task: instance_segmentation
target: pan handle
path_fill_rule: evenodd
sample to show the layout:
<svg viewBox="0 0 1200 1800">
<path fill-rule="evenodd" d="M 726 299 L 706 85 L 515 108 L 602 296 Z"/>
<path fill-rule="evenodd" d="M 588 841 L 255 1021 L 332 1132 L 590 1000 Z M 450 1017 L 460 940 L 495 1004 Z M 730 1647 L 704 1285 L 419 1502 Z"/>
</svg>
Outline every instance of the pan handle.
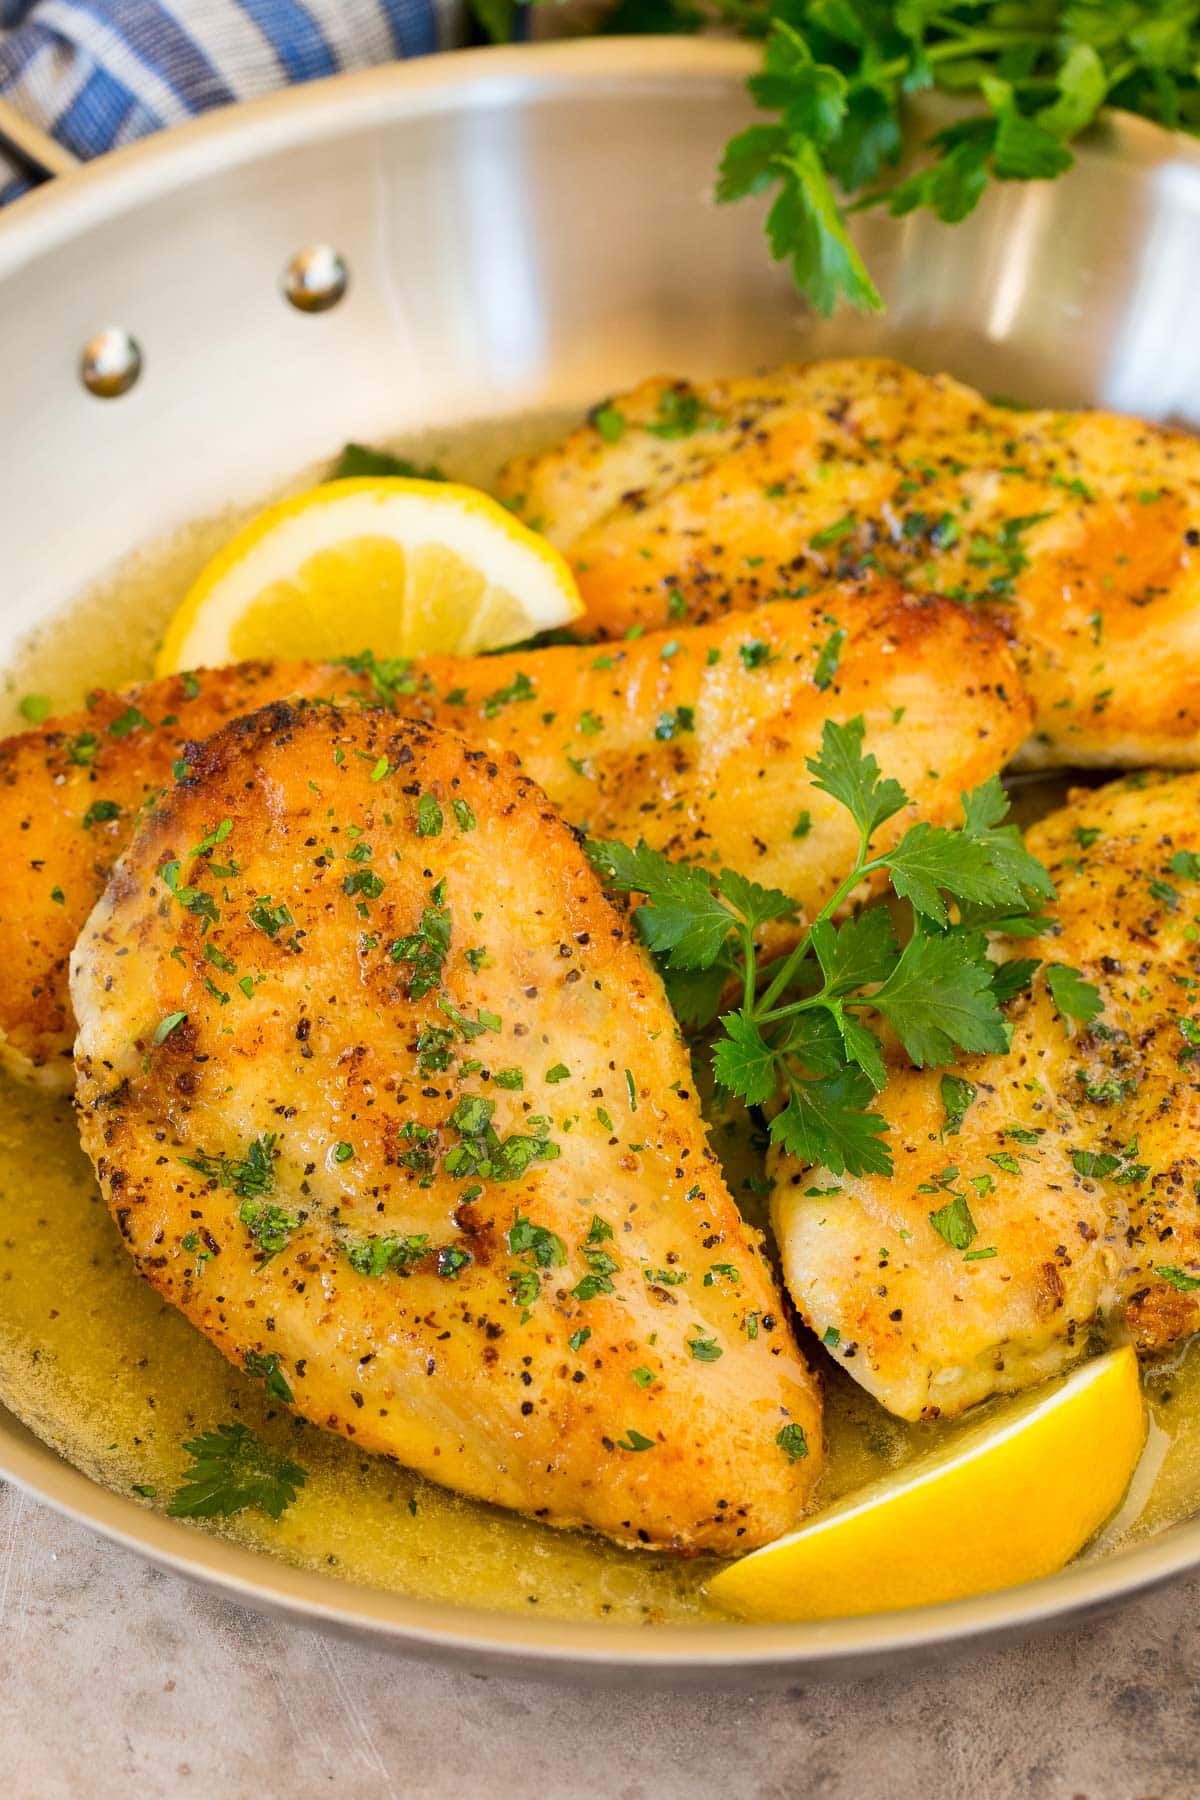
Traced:
<svg viewBox="0 0 1200 1800">
<path fill-rule="evenodd" d="M 0 147 L 7 151 L 35 181 L 44 182 L 56 176 L 67 174 L 80 166 L 79 159 L 38 127 L 31 123 L 7 101 L 0 97 Z"/>
</svg>

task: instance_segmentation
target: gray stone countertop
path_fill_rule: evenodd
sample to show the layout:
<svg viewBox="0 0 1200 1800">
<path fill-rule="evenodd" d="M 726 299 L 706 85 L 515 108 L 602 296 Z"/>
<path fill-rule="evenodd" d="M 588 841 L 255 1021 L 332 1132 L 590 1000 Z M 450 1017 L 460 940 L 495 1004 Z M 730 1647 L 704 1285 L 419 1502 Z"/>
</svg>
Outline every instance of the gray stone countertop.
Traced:
<svg viewBox="0 0 1200 1800">
<path fill-rule="evenodd" d="M 997 1652 L 855 1683 L 805 1682 L 757 1697 L 582 1689 L 439 1669 L 265 1619 L 156 1570 L 7 1486 L 0 1486 L 0 1792 L 12 1800 L 157 1800 L 158 1795 L 224 1800 L 352 1795 L 357 1800 L 531 1800 L 798 1800 L 810 1794 L 848 1800 L 942 1800 L 942 1796 L 1169 1800 L 1200 1795 L 1200 1581 L 1179 1582 L 1099 1621 Z"/>
</svg>

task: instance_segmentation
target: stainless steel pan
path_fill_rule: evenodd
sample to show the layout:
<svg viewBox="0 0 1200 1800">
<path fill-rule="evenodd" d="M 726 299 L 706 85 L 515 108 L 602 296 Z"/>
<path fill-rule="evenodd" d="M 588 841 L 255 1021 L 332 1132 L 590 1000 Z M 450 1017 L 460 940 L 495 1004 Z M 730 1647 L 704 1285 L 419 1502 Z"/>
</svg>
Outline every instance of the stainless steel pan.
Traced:
<svg viewBox="0 0 1200 1800">
<path fill-rule="evenodd" d="M 948 231 L 924 219 L 863 221 L 861 235 L 890 306 L 884 319 L 814 321 L 766 258 L 754 207 L 715 209 L 707 198 L 717 150 L 744 119 L 749 51 L 712 41 L 616 41 L 459 55 L 336 80 L 209 119 L 55 182 L 0 221 L 0 656 L 126 550 L 180 522 L 260 492 L 340 441 L 584 403 L 655 369 L 702 373 L 838 351 L 883 352 L 962 375 L 991 393 L 1068 403 L 1104 402 L 1155 417 L 1200 423 L 1200 155 L 1195 147 L 1122 116 L 1097 131 L 1066 180 L 994 191 L 972 221 Z M 758 1684 L 775 1676 L 866 1667 L 1060 1619 L 1200 1564 L 1200 1522 L 1178 1527 L 1135 1551 L 1082 1564 L 1035 1586 L 923 1611 L 815 1625 L 639 1630 L 506 1617 L 409 1601 L 292 1569 L 167 1520 L 92 1484 L 0 1410 L 0 1473 L 160 1563 L 259 1607 L 385 1640 L 408 1651 L 602 1678 Z M 141 347 L 141 376 L 119 400 L 100 400 L 81 383 L 80 354 L 104 327 L 115 387 L 127 334 Z M 301 312 L 281 294 L 281 276 L 299 253 L 318 285 L 338 254 L 349 276 L 344 298 L 324 311 Z"/>
</svg>

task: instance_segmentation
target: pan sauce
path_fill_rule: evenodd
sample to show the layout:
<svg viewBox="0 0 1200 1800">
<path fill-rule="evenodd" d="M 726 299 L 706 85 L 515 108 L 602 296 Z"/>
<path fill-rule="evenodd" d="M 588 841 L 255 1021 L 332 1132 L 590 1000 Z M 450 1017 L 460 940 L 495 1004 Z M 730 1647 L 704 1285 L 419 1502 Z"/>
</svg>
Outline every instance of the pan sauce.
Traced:
<svg viewBox="0 0 1200 1800">
<path fill-rule="evenodd" d="M 562 1533 L 454 1495 L 270 1406 L 261 1385 L 242 1374 L 138 1277 L 99 1196 L 68 1106 L 0 1080 L 0 1398 L 39 1435 L 95 1480 L 162 1508 L 181 1481 L 186 1438 L 238 1417 L 306 1468 L 308 1483 L 277 1524 L 253 1510 L 202 1526 L 300 1565 L 418 1597 L 572 1618 L 696 1622 L 717 1616 L 702 1592 L 711 1564 L 626 1552 L 579 1533 Z M 96 685 L 121 685 L 148 674 L 161 626 L 200 567 L 242 521 L 239 509 L 189 529 L 125 565 L 30 642 L 0 694 L 0 729 L 19 729 L 18 699 L 25 692 L 47 693 L 60 711 Z M 1146 1378 L 1155 1424 L 1131 1497 L 1095 1549 L 1115 1549 L 1185 1517 L 1200 1504 L 1200 1344 Z M 815 1350 L 828 1382 L 829 1466 L 820 1492 L 826 1500 L 903 1463 L 926 1446 L 940 1428 L 896 1421 Z M 511 421 L 406 448 L 417 460 L 447 463 L 457 477 L 486 485 L 502 458 L 552 439 L 563 421 L 543 418 L 514 429 Z M 753 1216 L 762 1160 L 743 1116 L 717 1122 L 713 1137 L 734 1192 Z"/>
</svg>

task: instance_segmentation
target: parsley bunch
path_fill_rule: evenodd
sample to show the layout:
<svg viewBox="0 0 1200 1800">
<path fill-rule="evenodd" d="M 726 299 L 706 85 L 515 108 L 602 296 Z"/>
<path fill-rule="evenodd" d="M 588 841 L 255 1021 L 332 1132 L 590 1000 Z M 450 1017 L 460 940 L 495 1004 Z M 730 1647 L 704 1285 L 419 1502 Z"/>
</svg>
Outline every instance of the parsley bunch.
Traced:
<svg viewBox="0 0 1200 1800">
<path fill-rule="evenodd" d="M 892 847 L 874 847 L 878 831 L 910 803 L 899 782 L 882 776 L 875 756 L 864 752 L 862 718 L 842 725 L 826 720 L 820 753 L 807 762 L 817 788 L 848 808 L 860 833 L 855 864 L 786 957 L 760 967 L 757 938 L 763 926 L 795 914 L 791 898 L 734 872 L 674 863 L 646 846 L 594 840 L 587 846 L 594 865 L 615 889 L 646 896 L 635 915 L 643 939 L 659 961 L 673 1003 L 684 1024 L 710 1024 L 732 984 L 741 997 L 738 1007 L 720 1017 L 713 1067 L 720 1085 L 752 1106 L 779 1104 L 770 1123 L 771 1137 L 799 1159 L 851 1174 L 892 1172 L 886 1121 L 872 1103 L 887 1081 L 880 1029 L 885 1021 L 915 1066 L 949 1064 L 960 1051 L 1005 1052 L 1010 1040 L 1000 1005 L 1029 983 L 1037 964 L 1024 959 L 997 965 L 988 957 L 988 931 L 1031 936 L 1045 924 L 1035 910 L 1055 893 L 1049 876 L 1005 818 L 1009 804 L 996 776 L 962 798 L 964 823 L 956 829 L 917 822 Z M 889 906 L 873 905 L 838 923 L 835 916 L 861 883 L 882 873 L 907 910 L 912 929 L 902 945 Z"/>
<path fill-rule="evenodd" d="M 752 126 L 728 144 L 718 177 L 717 198 L 728 201 L 774 189 L 766 230 L 773 257 L 789 262 L 799 290 L 825 315 L 843 298 L 862 309 L 880 310 L 881 299 L 846 229 L 848 211 L 883 204 L 896 216 L 924 207 L 949 224 L 971 213 L 991 180 L 1053 179 L 1072 165 L 1069 143 L 1094 120 L 1102 106 L 1121 107 L 1170 128 L 1200 133 L 1200 5 L 1190 0 L 897 0 L 621 0 L 604 28 L 612 32 L 691 32 L 719 23 L 765 41 L 763 69 L 749 83 L 754 101 L 773 121 Z M 916 174 L 890 187 L 880 181 L 900 158 L 907 97 L 934 88 L 973 103 L 973 111 L 930 138 Z M 509 36 L 515 0 L 472 0 L 488 33 Z"/>
</svg>

